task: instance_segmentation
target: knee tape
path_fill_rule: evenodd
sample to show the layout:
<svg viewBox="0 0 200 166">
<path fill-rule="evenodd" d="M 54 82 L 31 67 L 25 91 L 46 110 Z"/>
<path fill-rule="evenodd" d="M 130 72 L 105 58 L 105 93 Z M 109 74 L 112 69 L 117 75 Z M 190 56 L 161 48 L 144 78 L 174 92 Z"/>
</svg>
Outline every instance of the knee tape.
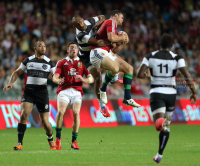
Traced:
<svg viewBox="0 0 200 166">
<path fill-rule="evenodd" d="M 163 131 L 166 132 L 170 132 L 170 126 L 172 118 L 172 116 L 166 116 L 165 120 L 163 124 Z"/>
</svg>

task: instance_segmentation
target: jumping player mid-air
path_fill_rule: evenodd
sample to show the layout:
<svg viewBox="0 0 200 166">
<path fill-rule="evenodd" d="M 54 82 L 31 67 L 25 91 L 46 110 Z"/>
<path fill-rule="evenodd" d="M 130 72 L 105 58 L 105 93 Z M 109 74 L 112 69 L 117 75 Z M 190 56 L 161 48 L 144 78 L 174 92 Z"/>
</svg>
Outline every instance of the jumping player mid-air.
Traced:
<svg viewBox="0 0 200 166">
<path fill-rule="evenodd" d="M 79 16 L 73 17 L 72 20 L 73 25 L 76 29 L 76 38 L 79 45 L 79 55 L 78 55 L 80 59 L 83 63 L 88 69 L 94 78 L 95 82 L 94 83 L 94 87 L 97 98 L 100 99 L 100 94 L 99 90 L 102 85 L 102 78 L 101 74 L 100 69 L 94 66 L 90 63 L 90 46 L 103 46 L 110 45 L 110 41 L 106 40 L 98 39 L 100 40 L 95 39 L 95 36 L 96 32 L 105 20 L 105 16 L 101 15 L 100 16 L 92 17 L 89 18 L 85 20 Z M 108 117 L 110 116 L 110 114 L 105 104 L 100 101 L 100 105 L 103 116 Z M 118 79 L 118 75 L 117 73 L 113 79 L 112 78 L 112 83 L 122 83 L 122 81 Z"/>
<path fill-rule="evenodd" d="M 148 54 L 144 57 L 141 65 L 137 72 L 137 77 L 141 79 L 145 78 L 147 74 L 146 73 L 149 68 L 151 76 L 150 103 L 151 109 L 155 126 L 157 131 L 160 131 L 159 140 L 159 147 L 158 152 L 153 158 L 154 161 L 158 163 L 160 162 L 162 158 L 163 152 L 168 141 L 170 133 L 170 124 L 172 119 L 172 115 L 174 110 L 176 98 L 176 83 L 175 79 L 176 71 L 179 70 L 183 74 L 184 78 L 192 92 L 190 100 L 195 100 L 191 103 L 195 103 L 197 98 L 196 93 L 192 79 L 185 65 L 185 61 L 182 56 L 175 54 L 171 51 L 173 40 L 171 36 L 167 34 L 163 34 L 160 40 L 160 50 L 155 51 Z"/>
<path fill-rule="evenodd" d="M 90 52 L 90 62 L 91 62 L 93 66 L 107 70 L 108 70 L 105 77 L 102 87 L 100 89 L 100 101 L 106 104 L 107 102 L 106 89 L 108 84 L 115 76 L 118 72 L 123 72 L 124 74 L 123 82 L 124 84 L 124 98 L 123 103 L 129 105 L 136 107 L 137 107 L 141 106 L 135 102 L 131 97 L 131 93 L 130 91 L 132 82 L 133 72 L 133 67 L 118 56 L 118 55 L 114 54 L 124 47 L 127 42 L 129 41 L 127 33 L 117 34 L 117 26 L 118 26 L 122 25 L 124 17 L 122 12 L 118 10 L 113 10 L 110 15 L 110 19 L 105 20 L 104 22 L 99 29 L 97 33 L 96 38 L 98 40 L 109 40 L 112 44 L 104 46 L 91 46 L 92 50 Z M 116 46 L 112 49 L 114 43 L 118 43 L 122 41 L 121 45 Z"/>
<path fill-rule="evenodd" d="M 57 63 L 55 72 L 53 78 L 53 82 L 57 83 L 58 84 L 57 93 L 58 95 L 57 100 L 58 112 L 56 116 L 56 149 L 60 150 L 62 146 L 61 145 L 61 133 L 63 120 L 63 116 L 68 106 L 71 106 L 74 117 L 74 119 L 72 127 L 72 141 L 71 148 L 78 149 L 80 148 L 77 141 L 79 127 L 80 125 L 80 110 L 81 108 L 83 91 L 82 90 L 82 83 L 93 83 L 94 80 L 92 76 L 87 69 L 82 63 L 77 55 L 78 55 L 78 44 L 74 42 L 71 42 L 68 46 L 68 56 Z M 84 74 L 87 78 L 83 78 Z"/>
</svg>

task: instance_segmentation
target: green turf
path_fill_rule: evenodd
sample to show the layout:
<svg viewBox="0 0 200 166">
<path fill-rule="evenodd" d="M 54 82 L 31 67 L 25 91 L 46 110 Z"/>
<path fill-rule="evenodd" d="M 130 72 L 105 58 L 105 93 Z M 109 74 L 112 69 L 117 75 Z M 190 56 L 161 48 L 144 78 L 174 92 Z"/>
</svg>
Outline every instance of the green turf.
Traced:
<svg viewBox="0 0 200 166">
<path fill-rule="evenodd" d="M 152 157 L 157 153 L 158 145 L 158 133 L 153 126 L 121 126 L 117 127 L 87 128 L 80 128 L 78 140 L 79 142 L 80 150 L 76 150 L 70 149 L 71 137 L 71 128 L 63 128 L 62 133 L 63 138 L 62 143 L 63 148 L 60 151 L 56 150 L 50 150 L 46 138 L 44 128 L 33 128 L 27 129 L 24 140 L 23 150 L 14 152 L 13 147 L 17 142 L 17 133 L 16 129 L 12 129 L 0 130 L 0 136 L 1 140 L 0 147 L 0 165 L 5 166 L 5 165 L 28 166 L 51 166 L 55 165 L 58 166 L 62 165 L 67 166 L 75 165 L 88 166 L 143 166 L 147 166 L 158 165 L 152 161 Z M 164 157 L 159 165 L 170 166 L 200 166 L 200 125 L 183 125 L 171 125 L 170 139 L 164 153 Z M 53 132 L 55 137 L 55 128 Z"/>
</svg>

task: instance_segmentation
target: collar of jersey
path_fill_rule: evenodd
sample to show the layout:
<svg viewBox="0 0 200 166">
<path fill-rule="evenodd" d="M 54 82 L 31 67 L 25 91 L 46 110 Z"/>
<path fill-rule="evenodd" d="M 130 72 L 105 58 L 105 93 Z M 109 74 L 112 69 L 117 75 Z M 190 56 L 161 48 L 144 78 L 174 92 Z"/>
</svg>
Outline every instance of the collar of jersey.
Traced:
<svg viewBox="0 0 200 166">
<path fill-rule="evenodd" d="M 116 21 L 110 18 L 109 20 L 112 20 L 116 25 L 117 28 L 117 24 Z"/>
<path fill-rule="evenodd" d="M 69 58 L 70 57 L 66 57 L 66 60 L 69 61 L 73 61 L 73 60 Z M 74 62 L 76 59 L 78 62 L 79 58 L 79 57 L 78 57 L 74 59 Z"/>
</svg>

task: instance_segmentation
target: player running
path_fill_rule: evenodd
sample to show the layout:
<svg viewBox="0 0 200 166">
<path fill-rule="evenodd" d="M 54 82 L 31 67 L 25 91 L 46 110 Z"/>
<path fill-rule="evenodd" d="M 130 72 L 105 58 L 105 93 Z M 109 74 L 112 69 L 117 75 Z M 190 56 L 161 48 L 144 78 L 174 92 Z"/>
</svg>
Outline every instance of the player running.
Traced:
<svg viewBox="0 0 200 166">
<path fill-rule="evenodd" d="M 106 104 L 107 102 L 106 89 L 108 84 L 115 76 L 119 71 L 124 73 L 123 84 L 124 82 L 124 98 L 123 103 L 129 105 L 136 107 L 137 107 L 141 106 L 135 102 L 131 97 L 131 93 L 130 90 L 132 81 L 133 73 L 133 67 L 129 64 L 120 58 L 119 59 L 118 55 L 112 53 L 111 48 L 111 43 L 110 45 L 104 46 L 91 46 L 92 50 L 90 52 L 90 62 L 91 62 L 93 66 L 107 70 L 108 70 L 105 77 L 102 87 L 100 89 L 100 101 Z M 123 20 L 124 18 L 122 12 L 118 10 L 115 10 L 111 12 L 110 19 L 105 20 L 103 24 L 101 26 L 97 34 L 96 39 L 98 40 L 102 39 L 104 40 L 108 40 L 113 43 L 122 42 L 122 44 L 112 49 L 116 52 L 123 48 L 128 42 L 128 37 L 126 33 L 123 33 L 118 35 L 117 32 L 117 26 L 122 25 Z"/>
<path fill-rule="evenodd" d="M 157 154 L 153 158 L 154 161 L 158 163 L 161 161 L 163 152 L 168 141 L 169 137 L 170 129 L 170 125 L 172 118 L 172 116 L 174 109 L 176 98 L 176 84 L 175 77 L 177 69 L 182 73 L 186 81 L 192 92 L 190 100 L 195 100 L 191 103 L 195 103 L 197 98 L 196 93 L 192 79 L 185 65 L 185 61 L 182 56 L 175 54 L 170 51 L 172 47 L 173 41 L 172 37 L 167 34 L 163 34 L 160 40 L 161 49 L 154 52 L 148 54 L 144 57 L 141 65 L 137 72 L 137 77 L 142 79 L 146 77 L 146 72 L 149 68 L 151 75 L 151 81 L 150 100 L 150 104 L 153 117 L 155 125 L 157 131 L 160 131 L 159 140 L 159 149 Z"/>
<path fill-rule="evenodd" d="M 58 84 L 57 93 L 58 95 L 57 100 L 58 112 L 56 116 L 56 149 L 60 150 L 62 148 L 61 143 L 61 133 L 63 120 L 63 116 L 68 106 L 72 107 L 72 111 L 74 116 L 74 121 L 72 127 L 72 141 L 71 148 L 78 149 L 80 149 L 77 142 L 78 132 L 80 124 L 80 112 L 82 101 L 83 90 L 82 89 L 82 83 L 93 83 L 94 80 L 92 76 L 87 69 L 82 63 L 77 55 L 78 55 L 78 44 L 74 42 L 71 42 L 68 46 L 68 56 L 64 59 L 61 60 L 57 63 L 55 72 L 53 78 L 53 82 L 57 83 Z M 88 78 L 83 78 L 84 74 Z"/>
<path fill-rule="evenodd" d="M 99 90 L 102 85 L 102 78 L 101 74 L 100 69 L 94 66 L 90 63 L 90 47 L 91 45 L 96 46 L 101 46 L 110 45 L 110 41 L 106 40 L 98 39 L 100 40 L 95 39 L 96 30 L 99 29 L 99 28 L 104 21 L 105 20 L 105 16 L 101 15 L 100 16 L 92 17 L 89 18 L 85 20 L 79 16 L 74 17 L 72 18 L 72 22 L 74 26 L 76 29 L 76 38 L 79 45 L 79 55 L 78 55 L 80 59 L 90 72 L 94 78 L 94 88 L 97 98 L 100 99 L 100 95 Z M 100 105 L 103 116 L 108 117 L 110 116 L 110 114 L 105 104 L 100 101 Z M 122 83 L 122 81 L 118 79 L 118 75 L 117 73 L 113 79 L 112 78 L 112 83 Z"/>
<path fill-rule="evenodd" d="M 53 139 L 52 130 L 52 126 L 50 122 L 48 121 L 49 115 L 49 100 L 47 88 L 47 81 L 49 73 L 54 73 L 55 65 L 49 58 L 45 56 L 46 48 L 46 44 L 42 41 L 37 41 L 34 46 L 35 53 L 36 54 L 29 57 L 22 61 L 22 62 L 18 69 L 13 72 L 9 82 L 4 88 L 3 90 L 6 91 L 10 88 L 12 88 L 12 85 L 21 74 L 26 70 L 27 70 L 28 77 L 27 80 L 23 96 L 21 102 L 21 111 L 22 113 L 20 117 L 20 121 L 18 124 L 18 143 L 15 147 L 14 145 L 14 150 L 22 150 L 22 142 L 26 128 L 26 122 L 28 119 L 28 117 L 32 111 L 35 103 L 37 107 L 39 112 L 40 118 L 44 127 L 50 147 L 50 149 L 56 149 L 55 143 Z"/>
</svg>

